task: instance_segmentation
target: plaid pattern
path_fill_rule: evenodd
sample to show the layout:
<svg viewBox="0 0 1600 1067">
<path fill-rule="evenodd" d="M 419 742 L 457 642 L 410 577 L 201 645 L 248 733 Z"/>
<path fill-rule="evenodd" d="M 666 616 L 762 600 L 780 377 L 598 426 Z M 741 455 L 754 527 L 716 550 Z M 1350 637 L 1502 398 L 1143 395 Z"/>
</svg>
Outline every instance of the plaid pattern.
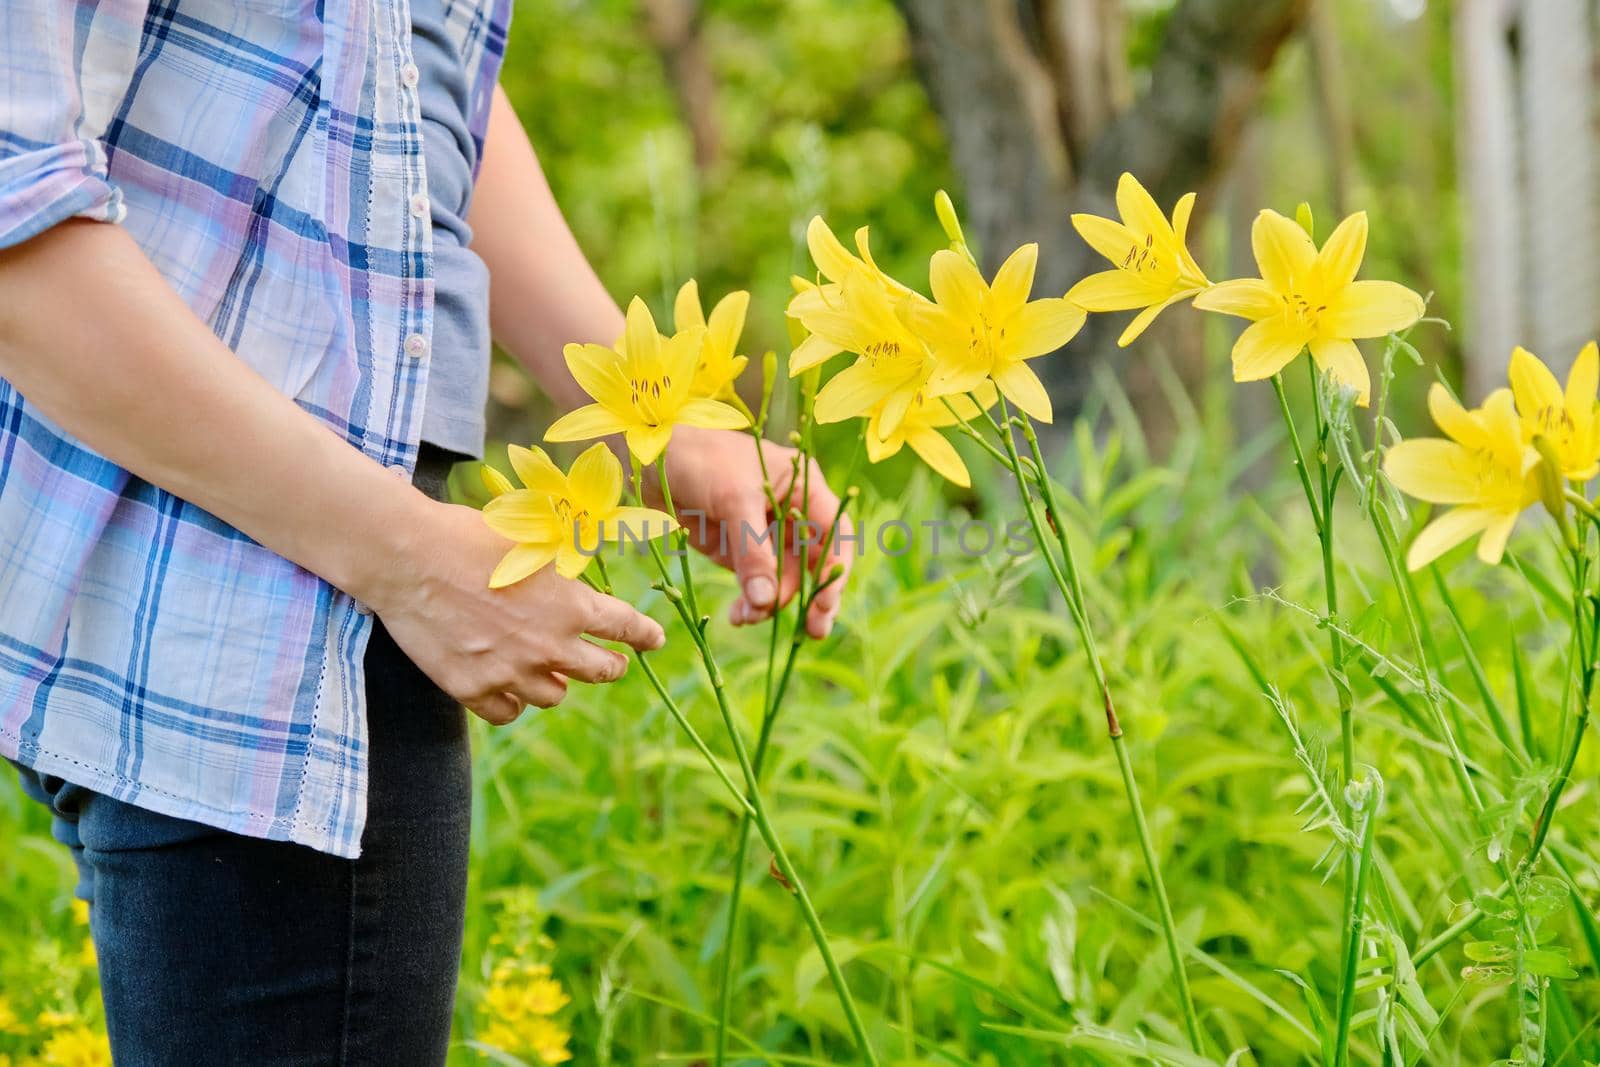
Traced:
<svg viewBox="0 0 1600 1067">
<path fill-rule="evenodd" d="M 405 0 L 5 0 L 0 5 L 0 248 L 16 244 L 72 216 L 122 223 L 187 303 L 239 357 L 377 462 L 410 470 L 416 461 L 432 310 L 431 238 L 411 199 L 426 192 L 415 69 L 409 62 L 409 13 Z M 197 508 L 129 474 L 72 439 L 0 379 L 0 755 L 134 804 L 253 836 L 291 840 L 342 856 L 357 855 L 365 816 L 366 738 L 361 667 L 371 620 L 353 600 Z M 471 127 L 481 142 L 505 40 L 511 0 L 455 0 L 446 14 L 473 85 Z"/>
</svg>

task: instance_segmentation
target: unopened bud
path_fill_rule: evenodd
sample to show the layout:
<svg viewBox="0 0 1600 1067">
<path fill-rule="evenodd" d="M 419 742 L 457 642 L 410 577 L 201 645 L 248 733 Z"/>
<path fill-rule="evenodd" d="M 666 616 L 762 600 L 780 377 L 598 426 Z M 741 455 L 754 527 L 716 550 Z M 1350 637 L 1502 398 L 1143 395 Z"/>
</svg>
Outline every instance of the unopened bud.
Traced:
<svg viewBox="0 0 1600 1067">
<path fill-rule="evenodd" d="M 1295 217 L 1297 222 L 1309 236 L 1315 239 L 1314 222 L 1313 212 L 1308 202 L 1302 202 L 1297 206 Z"/>
<path fill-rule="evenodd" d="M 652 588 L 658 590 L 670 601 L 674 603 L 682 602 L 684 598 L 682 591 L 675 586 L 664 582 L 657 582 L 652 584 Z"/>
<path fill-rule="evenodd" d="M 952 200 L 945 190 L 941 189 L 936 192 L 934 199 L 935 209 L 942 228 L 952 245 L 965 245 L 964 235 Z"/>
<path fill-rule="evenodd" d="M 1566 544 L 1571 546 L 1576 544 L 1569 520 L 1561 474 L 1561 463 L 1554 446 L 1546 436 L 1541 434 L 1534 437 L 1532 443 L 1540 458 L 1534 473 L 1542 502 L 1547 510 L 1556 520 Z"/>
</svg>

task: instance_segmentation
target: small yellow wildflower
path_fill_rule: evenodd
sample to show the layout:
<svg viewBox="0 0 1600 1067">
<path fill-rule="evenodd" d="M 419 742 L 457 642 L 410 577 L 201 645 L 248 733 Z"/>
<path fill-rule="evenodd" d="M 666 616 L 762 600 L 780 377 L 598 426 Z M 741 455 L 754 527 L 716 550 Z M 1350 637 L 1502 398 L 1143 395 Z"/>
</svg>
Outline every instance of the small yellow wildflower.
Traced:
<svg viewBox="0 0 1600 1067">
<path fill-rule="evenodd" d="M 11 1033 L 16 1034 L 24 1032 L 19 1017 L 9 999 L 4 995 L 0 993 L 0 1033 Z"/>
<path fill-rule="evenodd" d="M 1410 289 L 1389 281 L 1354 280 L 1365 253 L 1368 229 L 1367 215 L 1361 211 L 1343 220 L 1320 250 L 1302 225 L 1268 209 L 1259 214 L 1252 228 L 1252 245 L 1262 277 L 1221 282 L 1195 297 L 1194 307 L 1254 320 L 1235 343 L 1232 356 L 1235 381 L 1270 379 L 1307 347 L 1318 366 L 1338 383 L 1355 391 L 1359 405 L 1368 404 L 1371 378 L 1354 339 L 1379 337 L 1411 326 L 1424 314 L 1424 300 Z"/>
<path fill-rule="evenodd" d="M 1072 223 L 1087 243 L 1113 264 L 1113 269 L 1088 276 L 1075 284 L 1065 298 L 1092 313 L 1142 309 L 1120 336 L 1118 344 L 1125 347 L 1142 334 L 1166 307 L 1202 292 L 1210 283 L 1187 248 L 1187 229 L 1197 196 L 1191 192 L 1178 199 L 1170 222 L 1140 182 L 1130 173 L 1122 174 L 1115 193 L 1120 222 L 1088 214 L 1073 214 Z"/>
<path fill-rule="evenodd" d="M 79 1026 L 57 1032 L 45 1043 L 40 1056 L 40 1063 L 46 1067 L 111 1067 L 112 1061 L 109 1045 L 105 1035 L 85 1026 Z"/>
<path fill-rule="evenodd" d="M 1389 449 L 1384 464 L 1385 472 L 1400 490 L 1423 501 L 1454 506 L 1419 532 L 1408 553 L 1407 564 L 1412 571 L 1422 568 L 1461 542 L 1481 533 L 1477 548 L 1478 558 L 1491 565 L 1499 562 L 1519 514 L 1539 498 L 1536 451 L 1525 444 L 1511 392 L 1507 388 L 1494 391 L 1479 409 L 1466 411 L 1442 385 L 1435 383 L 1428 398 L 1431 415 L 1449 439 L 1427 438 L 1402 441 Z"/>
<path fill-rule="evenodd" d="M 620 541 L 624 536 L 640 540 L 660 537 L 678 526 L 672 517 L 653 509 L 620 505 L 624 479 L 620 463 L 604 443 L 592 446 L 578 457 L 567 474 L 563 474 L 543 449 L 509 446 L 510 461 L 525 487 L 498 494 L 484 507 L 484 519 L 491 529 L 516 543 L 490 576 L 491 589 L 515 584 L 554 560 L 558 574 L 570 579 L 580 576 L 603 541 Z"/>
<path fill-rule="evenodd" d="M 544 1064 L 553 1065 L 569 1061 L 573 1058 L 568 1046 L 570 1035 L 562 1026 L 548 1019 L 534 1019 L 528 1025 L 526 1035 L 527 1046 L 533 1050 Z"/>
<path fill-rule="evenodd" d="M 736 409 L 720 401 L 693 395 L 694 376 L 706 330 L 693 327 L 663 341 L 647 306 L 636 296 L 628 307 L 624 343 L 619 349 L 593 344 L 567 344 L 564 353 L 570 372 L 594 402 L 563 416 L 545 432 L 547 441 L 577 441 L 623 433 L 631 452 L 643 464 L 653 463 L 667 446 L 676 425 L 743 430 L 749 420 Z"/>
<path fill-rule="evenodd" d="M 674 327 L 679 332 L 704 328 L 704 338 L 691 389 L 692 396 L 714 399 L 728 399 L 734 395 L 734 383 L 748 364 L 748 357 L 736 353 L 748 310 L 749 292 L 741 290 L 728 293 L 713 308 L 708 318 L 702 310 L 697 281 L 691 278 L 679 289 L 674 306 Z"/>
<path fill-rule="evenodd" d="M 1509 367 L 1510 384 L 1521 419 L 1524 439 L 1530 442 L 1538 435 L 1546 438 L 1560 464 L 1560 476 L 1577 481 L 1585 481 L 1600 473 L 1600 421 L 1596 417 L 1597 392 L 1600 388 L 1600 349 L 1592 340 L 1580 352 L 1573 365 L 1564 391 L 1552 372 L 1538 357 L 1520 346 L 1514 350 Z"/>
</svg>

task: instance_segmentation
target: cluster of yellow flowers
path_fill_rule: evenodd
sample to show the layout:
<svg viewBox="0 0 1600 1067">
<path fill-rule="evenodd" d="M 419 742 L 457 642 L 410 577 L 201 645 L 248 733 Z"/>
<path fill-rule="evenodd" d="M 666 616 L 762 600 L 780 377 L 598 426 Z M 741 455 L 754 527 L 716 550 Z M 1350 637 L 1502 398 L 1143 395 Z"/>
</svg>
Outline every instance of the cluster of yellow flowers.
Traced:
<svg viewBox="0 0 1600 1067">
<path fill-rule="evenodd" d="M 1430 413 L 1446 437 L 1401 441 L 1389 449 L 1384 470 L 1398 489 L 1423 501 L 1453 507 L 1422 530 L 1409 549 L 1408 567 L 1418 569 L 1465 540 L 1480 534 L 1476 553 L 1485 563 L 1498 564 L 1519 514 L 1543 498 L 1557 515 L 1565 513 L 1564 483 L 1584 483 L 1600 471 L 1600 420 L 1596 419 L 1597 392 L 1600 388 L 1600 350 L 1592 341 L 1578 354 L 1564 389 L 1547 365 L 1521 346 L 1514 350 L 1509 367 L 1510 388 L 1497 389 L 1476 409 L 1466 410 L 1442 384 L 1434 383 L 1428 397 Z"/>
<path fill-rule="evenodd" d="M 569 1049 L 570 1033 L 554 1018 L 571 1000 L 546 964 L 525 962 L 518 959 L 506 959 L 496 965 L 480 1006 L 486 1021 L 478 1036 L 482 1042 L 505 1052 L 536 1055 L 542 1064 L 560 1064 L 573 1058 Z"/>
<path fill-rule="evenodd" d="M 594 402 L 568 413 L 546 430 L 546 441 L 567 442 L 621 434 L 638 463 L 654 463 L 663 453 L 676 425 L 729 429 L 745 429 L 751 422 L 733 387 L 749 360 L 737 351 L 748 305 L 748 292 L 727 294 L 706 317 L 694 279 L 681 287 L 675 303 L 675 333 L 662 336 L 646 304 L 636 295 L 627 309 L 625 335 L 609 348 L 596 344 L 568 344 L 563 353 L 572 375 Z M 584 572 L 602 542 L 660 537 L 678 526 L 673 518 L 657 510 L 622 505 L 624 481 L 620 462 L 605 444 L 589 447 L 564 475 L 542 449 L 509 446 L 509 458 L 522 488 L 492 468 L 482 467 L 482 477 L 492 499 L 483 511 L 489 527 L 516 543 L 492 574 L 490 586 L 498 589 L 522 580 L 554 560 L 559 575 L 574 579 Z"/>
<path fill-rule="evenodd" d="M 35 967 L 41 977 L 41 987 L 49 991 L 44 1005 L 36 1004 L 26 1009 L 27 1019 L 8 996 L 0 992 L 0 1048 L 10 1047 L 16 1055 L 0 1051 L 0 1067 L 111 1067 L 112 1059 L 108 1040 L 97 1014 L 80 1009 L 80 1001 L 99 1001 L 93 989 L 95 958 L 92 940 L 88 936 L 88 904 L 75 898 L 70 905 L 77 942 L 49 940 L 40 944 Z"/>
<path fill-rule="evenodd" d="M 855 235 L 860 257 L 849 254 L 819 217 L 811 222 L 807 241 L 824 282 L 799 281 L 788 312 L 812 334 L 791 357 L 790 374 L 799 374 L 842 351 L 857 354 L 856 362 L 829 381 L 816 398 L 818 422 L 866 416 L 868 455 L 877 460 L 908 443 L 938 473 L 963 486 L 971 481 L 965 466 L 938 431 L 1004 397 L 1031 418 L 1047 422 L 1053 417 L 1047 392 L 1026 361 L 1059 349 L 1077 333 L 1089 312 L 1139 311 L 1118 341 L 1131 344 L 1169 305 L 1191 299 L 1195 307 L 1252 319 L 1232 351 L 1235 380 L 1248 381 L 1272 377 L 1306 348 L 1321 368 L 1365 404 L 1371 389 L 1368 373 L 1354 341 L 1408 328 L 1424 313 L 1421 296 L 1391 281 L 1356 281 L 1368 237 L 1366 215 L 1351 215 L 1318 250 L 1307 227 L 1269 210 L 1261 212 L 1251 234 L 1261 277 L 1211 284 L 1186 245 L 1195 194 L 1182 196 L 1169 219 L 1137 179 L 1124 173 L 1115 192 L 1120 221 L 1082 214 L 1072 217 L 1079 234 L 1113 266 L 1081 280 L 1062 298 L 1030 299 L 1039 248 L 1030 243 L 1014 251 L 988 283 L 978 271 L 948 198 L 941 193 L 935 207 L 953 247 L 933 253 L 930 263 L 931 300 L 883 273 L 871 257 L 865 228 Z"/>
</svg>

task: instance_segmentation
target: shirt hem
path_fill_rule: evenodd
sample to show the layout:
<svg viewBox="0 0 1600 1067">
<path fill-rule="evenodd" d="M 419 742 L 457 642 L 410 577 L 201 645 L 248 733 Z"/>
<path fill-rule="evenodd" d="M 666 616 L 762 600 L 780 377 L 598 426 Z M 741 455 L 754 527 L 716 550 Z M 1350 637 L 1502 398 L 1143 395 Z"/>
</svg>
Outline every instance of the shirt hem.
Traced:
<svg viewBox="0 0 1600 1067">
<path fill-rule="evenodd" d="M 25 744 L 17 734 L 0 728 L 0 754 L 39 773 L 54 776 L 87 789 L 163 815 L 188 820 L 247 837 L 295 843 L 348 860 L 360 857 L 359 839 L 346 846 L 336 843 L 343 837 L 330 825 L 308 826 L 289 816 L 269 816 L 258 812 L 220 808 L 40 747 L 35 743 Z"/>
</svg>

